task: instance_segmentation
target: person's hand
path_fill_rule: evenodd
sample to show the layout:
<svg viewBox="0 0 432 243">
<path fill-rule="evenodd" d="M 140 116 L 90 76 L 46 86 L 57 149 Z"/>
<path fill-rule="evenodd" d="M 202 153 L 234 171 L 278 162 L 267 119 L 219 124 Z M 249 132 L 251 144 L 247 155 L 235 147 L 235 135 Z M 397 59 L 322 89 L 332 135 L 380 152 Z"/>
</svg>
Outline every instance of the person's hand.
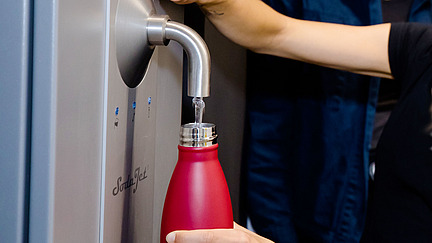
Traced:
<svg viewBox="0 0 432 243">
<path fill-rule="evenodd" d="M 177 4 L 183 5 L 184 4 L 190 4 L 196 2 L 198 2 L 198 0 L 170 0 L 173 2 Z"/>
<path fill-rule="evenodd" d="M 227 243 L 269 243 L 274 242 L 258 235 L 246 229 L 235 223 L 234 224 L 234 229 L 222 229 L 202 230 L 180 231 L 176 231 L 172 232 L 167 235 L 166 239 L 168 243 Z"/>
<path fill-rule="evenodd" d="M 196 3 L 200 5 L 215 4 L 220 3 L 226 1 L 224 0 L 170 0 L 173 2 L 177 4 L 183 5 L 186 4 Z"/>
</svg>

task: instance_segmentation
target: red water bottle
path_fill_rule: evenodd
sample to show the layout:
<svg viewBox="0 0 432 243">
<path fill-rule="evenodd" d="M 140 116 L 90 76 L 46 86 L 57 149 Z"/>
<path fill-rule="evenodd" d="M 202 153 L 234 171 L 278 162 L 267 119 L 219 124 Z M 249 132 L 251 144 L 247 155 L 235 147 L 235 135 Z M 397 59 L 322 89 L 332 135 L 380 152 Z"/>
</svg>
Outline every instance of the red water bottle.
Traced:
<svg viewBox="0 0 432 243">
<path fill-rule="evenodd" d="M 161 243 L 166 241 L 166 235 L 172 231 L 177 230 L 207 229 L 222 228 L 233 228 L 233 216 L 231 202 L 228 187 L 221 167 L 218 158 L 218 145 L 216 141 L 217 135 L 215 129 L 215 125 L 207 123 L 203 123 L 199 126 L 195 123 L 191 123 L 182 126 L 180 134 L 179 152 L 178 161 L 170 181 L 165 201 L 162 218 L 161 231 Z"/>
</svg>

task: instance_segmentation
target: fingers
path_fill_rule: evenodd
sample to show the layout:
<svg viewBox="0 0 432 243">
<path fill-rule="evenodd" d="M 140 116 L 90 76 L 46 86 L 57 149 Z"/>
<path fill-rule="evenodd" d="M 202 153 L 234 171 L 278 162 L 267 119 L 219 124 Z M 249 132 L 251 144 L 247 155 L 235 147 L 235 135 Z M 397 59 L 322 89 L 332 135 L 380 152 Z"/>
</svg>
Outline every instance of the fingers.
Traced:
<svg viewBox="0 0 432 243">
<path fill-rule="evenodd" d="M 244 231 L 249 231 L 247 229 L 240 225 L 235 222 L 234 223 L 234 227 L 232 228 Z"/>
<path fill-rule="evenodd" d="M 196 0 L 170 0 L 173 2 L 180 5 L 190 4 L 196 2 Z"/>
<path fill-rule="evenodd" d="M 249 230 L 234 222 L 234 229 L 240 231 L 244 232 L 244 233 L 249 235 L 250 237 L 255 239 L 257 243 L 258 242 L 267 243 L 272 243 L 273 241 L 267 239 Z"/>
<path fill-rule="evenodd" d="M 197 3 L 199 5 L 208 5 L 219 4 L 225 2 L 225 0 L 170 0 L 173 2 L 177 4 L 183 5 L 186 4 Z"/>
<path fill-rule="evenodd" d="M 178 231 L 172 232 L 167 235 L 166 239 L 168 243 L 226 243 L 244 243 L 251 242 L 249 237 L 243 232 L 238 230 L 228 229 L 215 229 L 213 230 L 204 230 L 182 231 Z"/>
<path fill-rule="evenodd" d="M 168 243 L 172 243 L 193 242 L 207 242 L 205 243 L 212 242 L 212 241 L 214 237 L 213 233 L 210 231 L 201 231 L 195 230 L 197 231 L 181 231 L 171 232 L 171 233 L 167 235 L 166 239 Z"/>
</svg>

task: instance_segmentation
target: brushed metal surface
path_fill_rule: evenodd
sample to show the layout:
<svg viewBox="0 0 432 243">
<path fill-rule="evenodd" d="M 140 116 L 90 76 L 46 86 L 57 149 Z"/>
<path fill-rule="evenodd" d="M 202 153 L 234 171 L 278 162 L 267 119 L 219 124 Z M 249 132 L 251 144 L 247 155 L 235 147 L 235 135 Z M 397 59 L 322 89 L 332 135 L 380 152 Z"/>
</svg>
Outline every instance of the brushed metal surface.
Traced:
<svg viewBox="0 0 432 243">
<path fill-rule="evenodd" d="M 147 40 L 147 33 L 146 29 L 148 17 L 155 13 L 155 8 L 152 0 L 123 0 L 118 2 L 115 24 L 115 46 L 117 57 L 117 61 L 121 76 L 126 85 L 131 88 L 134 88 L 139 85 L 144 76 L 153 53 L 154 47 L 149 44 Z"/>
</svg>

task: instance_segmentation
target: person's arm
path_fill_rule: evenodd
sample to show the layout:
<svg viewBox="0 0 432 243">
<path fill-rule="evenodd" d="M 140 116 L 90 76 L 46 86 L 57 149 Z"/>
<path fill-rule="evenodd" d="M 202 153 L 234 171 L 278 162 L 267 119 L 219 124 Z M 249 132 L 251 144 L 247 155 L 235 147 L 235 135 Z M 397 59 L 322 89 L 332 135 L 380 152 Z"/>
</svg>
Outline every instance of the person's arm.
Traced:
<svg viewBox="0 0 432 243">
<path fill-rule="evenodd" d="M 200 242 L 205 243 L 273 243 L 273 241 L 269 240 L 254 233 L 234 223 L 234 229 L 224 229 L 204 230 L 182 231 L 176 231 L 168 234 L 166 239 L 168 243 L 189 243 L 193 242 L 198 243 Z"/>
<path fill-rule="evenodd" d="M 356 73 L 388 78 L 392 78 L 388 58 L 388 40 L 390 28 L 390 24 L 385 24 L 363 27 L 359 27 L 299 20 L 285 16 L 277 12 L 259 0 L 171 0 L 179 4 L 197 3 L 205 13 L 207 17 L 221 33 L 236 43 L 258 53 L 268 54 L 297 60 Z"/>
</svg>

